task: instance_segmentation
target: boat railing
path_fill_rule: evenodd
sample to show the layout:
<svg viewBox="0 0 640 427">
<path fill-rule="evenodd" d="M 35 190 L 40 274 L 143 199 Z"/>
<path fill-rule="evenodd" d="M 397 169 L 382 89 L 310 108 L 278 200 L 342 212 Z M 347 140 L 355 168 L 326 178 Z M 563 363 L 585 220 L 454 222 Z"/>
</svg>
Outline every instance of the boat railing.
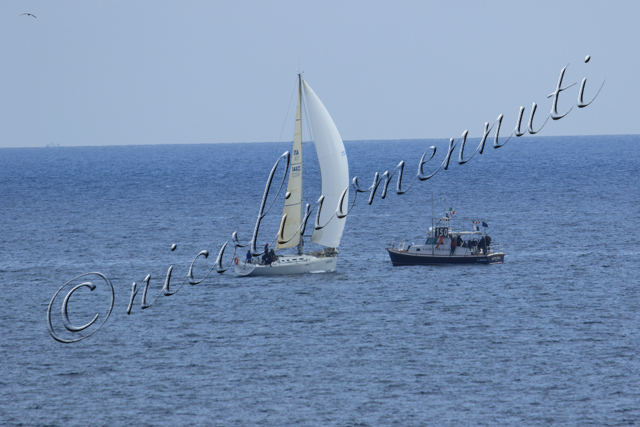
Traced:
<svg viewBox="0 0 640 427">
<path fill-rule="evenodd" d="M 410 245 L 408 242 L 404 241 L 388 241 L 387 243 L 387 247 L 391 249 L 402 251 L 406 250 Z"/>
<path fill-rule="evenodd" d="M 270 264 L 258 257 L 255 257 L 250 260 L 252 261 L 243 260 L 239 260 L 239 264 L 250 265 L 266 265 Z M 278 257 L 276 259 L 272 261 L 272 263 L 278 261 Z"/>
<path fill-rule="evenodd" d="M 272 261 L 272 263 L 285 264 L 292 264 L 303 263 L 308 261 L 308 257 L 301 255 L 281 255 L 276 257 L 276 259 Z M 259 257 L 252 257 L 251 261 L 243 260 L 239 260 L 239 264 L 250 265 L 269 265 L 269 263 L 264 261 Z"/>
<path fill-rule="evenodd" d="M 478 248 L 477 246 L 472 249 L 472 254 L 475 255 L 489 255 L 495 253 L 499 253 L 503 252 L 503 245 L 490 244 L 488 250 L 482 249 L 483 248 Z"/>
<path fill-rule="evenodd" d="M 500 245 L 490 244 L 488 252 L 488 254 L 496 253 L 500 253 L 504 252 L 503 247 L 503 245 Z"/>
<path fill-rule="evenodd" d="M 489 247 L 489 251 L 484 250 L 476 246 L 472 247 L 464 246 L 469 249 L 469 253 L 465 256 L 475 255 L 488 254 L 503 252 L 503 245 L 492 244 L 491 243 Z M 414 244 L 407 241 L 388 241 L 387 246 L 388 248 L 400 251 L 406 251 Z"/>
</svg>

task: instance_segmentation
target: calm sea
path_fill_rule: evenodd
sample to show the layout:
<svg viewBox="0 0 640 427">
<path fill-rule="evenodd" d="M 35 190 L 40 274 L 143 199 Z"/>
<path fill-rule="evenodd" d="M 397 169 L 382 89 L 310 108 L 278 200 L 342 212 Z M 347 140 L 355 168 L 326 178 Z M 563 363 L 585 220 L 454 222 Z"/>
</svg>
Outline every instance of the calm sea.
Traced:
<svg viewBox="0 0 640 427">
<path fill-rule="evenodd" d="M 198 285 L 185 284 L 177 293 L 141 310 L 141 289 L 127 315 L 133 281 L 142 286 L 150 274 L 149 303 L 160 293 L 169 267 L 173 266 L 171 290 L 177 289 L 198 252 L 206 249 L 212 254 L 195 262 L 194 277 L 204 277 L 221 247 L 236 230 L 241 243 L 250 240 L 268 174 L 278 157 L 290 147 L 286 143 L 9 149 L 0 150 L 0 424 L 9 426 L 130 425 L 309 426 L 632 425 L 640 422 L 640 135 L 573 137 L 523 137 L 495 151 L 490 145 L 465 165 L 457 165 L 457 149 L 450 167 L 400 196 L 391 191 L 383 201 L 378 193 L 370 206 L 362 193 L 348 218 L 336 273 L 240 279 L 231 272 L 213 273 Z M 432 198 L 436 215 L 453 206 L 457 217 L 484 218 L 493 239 L 507 253 L 505 264 L 489 266 L 392 267 L 384 248 L 389 241 L 420 239 L 431 224 Z M 47 308 L 57 289 L 77 275 L 99 271 L 112 282 L 115 295 L 112 313 L 102 328 L 86 339 L 69 345 L 54 341 L 47 328 Z M 440 151 L 424 171 L 431 172 L 444 156 L 446 141 L 347 141 L 350 172 L 366 188 L 376 172 L 391 171 L 403 159 L 406 163 L 402 186 L 410 184 L 423 152 L 434 142 Z M 75 326 L 83 325 L 99 314 L 98 324 L 106 318 L 111 295 L 96 275 L 73 282 L 93 281 L 97 289 L 79 288 L 69 300 L 69 319 Z M 305 145 L 305 200 L 313 202 L 321 195 L 312 146 Z M 259 248 L 274 237 L 283 205 L 280 193 L 259 231 Z M 56 298 L 51 317 L 54 331 L 67 338 L 59 310 L 69 287 Z M 469 155 L 478 142 L 466 144 Z"/>
</svg>

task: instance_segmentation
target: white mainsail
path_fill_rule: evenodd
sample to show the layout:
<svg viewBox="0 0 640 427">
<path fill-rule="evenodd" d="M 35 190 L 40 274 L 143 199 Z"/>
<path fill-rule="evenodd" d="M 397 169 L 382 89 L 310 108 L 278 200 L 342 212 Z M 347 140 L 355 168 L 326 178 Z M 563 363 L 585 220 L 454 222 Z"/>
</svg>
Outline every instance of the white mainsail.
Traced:
<svg viewBox="0 0 640 427">
<path fill-rule="evenodd" d="M 283 211 L 283 216 L 286 215 L 284 230 L 279 230 L 279 235 L 285 241 L 290 240 L 281 244 L 279 240 L 275 249 L 282 249 L 296 247 L 300 242 L 301 238 L 299 230 L 302 216 L 302 135 L 301 112 L 301 104 L 302 98 L 301 83 L 299 78 L 298 98 L 294 136 L 287 190 L 289 197 L 285 199 L 285 205 Z"/>
<path fill-rule="evenodd" d="M 343 233 L 346 217 L 339 219 L 334 214 L 338 206 L 343 191 L 349 187 L 349 177 L 347 156 L 342 140 L 336 126 L 328 112 L 320 100 L 306 82 L 303 80 L 305 96 L 311 129 L 320 166 L 322 182 L 322 194 L 325 198 L 319 221 L 320 225 L 328 224 L 321 229 L 314 231 L 310 241 L 328 247 L 338 247 Z M 347 211 L 348 199 L 348 189 L 344 203 L 344 210 Z"/>
</svg>

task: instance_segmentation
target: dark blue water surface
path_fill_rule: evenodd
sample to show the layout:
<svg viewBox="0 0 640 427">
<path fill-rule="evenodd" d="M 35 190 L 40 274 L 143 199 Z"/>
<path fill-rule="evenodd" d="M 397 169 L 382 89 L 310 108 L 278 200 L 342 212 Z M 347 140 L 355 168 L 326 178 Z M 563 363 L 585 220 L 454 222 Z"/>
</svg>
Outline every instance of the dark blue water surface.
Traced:
<svg viewBox="0 0 640 427">
<path fill-rule="evenodd" d="M 0 358 L 0 425 L 77 425 L 364 426 L 473 425 L 627 425 L 640 423 L 640 136 L 524 137 L 495 150 L 489 146 L 466 165 L 453 164 L 430 180 L 417 183 L 402 197 L 392 193 L 367 205 L 367 195 L 361 195 L 348 218 L 336 273 L 240 279 L 231 272 L 211 275 L 197 286 L 187 284 L 171 297 L 161 296 L 150 309 L 140 309 L 141 290 L 127 316 L 132 283 L 151 275 L 148 302 L 160 293 L 168 267 L 174 266 L 170 290 L 177 289 L 197 253 L 207 249 L 212 255 L 195 263 L 194 277 L 202 277 L 211 267 L 220 248 L 235 230 L 243 243 L 251 238 L 268 172 L 288 144 L 247 144 L 10 149 L 0 149 Z M 420 238 L 431 224 L 432 192 L 437 215 L 452 206 L 459 217 L 482 218 L 507 255 L 504 265 L 482 266 L 392 267 L 384 248 L 389 240 Z M 85 340 L 69 345 L 54 341 L 47 328 L 47 307 L 55 292 L 68 280 L 87 272 L 101 272 L 113 282 L 115 297 L 113 312 L 103 327 Z M 374 173 L 392 169 L 403 159 L 406 163 L 403 185 L 409 184 L 423 152 L 435 142 L 440 149 L 424 172 L 432 172 L 444 156 L 446 141 L 371 141 L 346 143 L 351 176 L 358 176 L 361 187 L 370 186 Z M 83 286 L 69 299 L 69 318 L 74 325 L 86 324 L 97 312 L 103 321 L 111 301 L 109 289 L 93 275 L 73 283 L 95 282 L 95 292 Z M 307 150 L 305 199 L 312 201 L 321 196 L 312 152 Z M 259 232 L 258 247 L 274 237 L 283 203 L 278 199 Z M 64 338 L 74 337 L 62 327 L 60 309 L 69 286 L 55 300 L 51 318 L 54 331 Z M 470 155 L 478 141 L 466 144 Z"/>
</svg>

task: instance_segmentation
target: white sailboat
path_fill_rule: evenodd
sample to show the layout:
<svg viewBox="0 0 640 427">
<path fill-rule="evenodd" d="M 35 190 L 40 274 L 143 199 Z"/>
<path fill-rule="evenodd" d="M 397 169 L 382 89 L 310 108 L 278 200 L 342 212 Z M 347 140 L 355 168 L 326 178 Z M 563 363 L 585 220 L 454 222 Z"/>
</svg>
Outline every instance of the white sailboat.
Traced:
<svg viewBox="0 0 640 427">
<path fill-rule="evenodd" d="M 333 120 L 320 100 L 299 74 L 298 83 L 298 96 L 294 136 L 287 190 L 283 212 L 286 218 L 278 233 L 279 237 L 276 250 L 298 247 L 298 254 L 278 254 L 277 259 L 270 263 L 264 263 L 255 257 L 252 261 L 241 261 L 236 258 L 235 273 L 242 276 L 295 274 L 300 273 L 334 271 L 337 263 L 338 249 L 347 217 L 339 218 L 334 214 L 344 192 L 347 188 L 347 193 L 343 200 L 346 205 L 348 198 L 349 176 L 347 157 L 343 142 Z M 303 254 L 303 236 L 299 234 L 303 216 L 302 147 L 302 119 L 307 117 L 315 145 L 321 173 L 323 205 L 318 223 L 323 227 L 313 231 L 310 241 L 325 247 L 324 250 Z M 301 113 L 306 100 L 307 115 Z"/>
</svg>

